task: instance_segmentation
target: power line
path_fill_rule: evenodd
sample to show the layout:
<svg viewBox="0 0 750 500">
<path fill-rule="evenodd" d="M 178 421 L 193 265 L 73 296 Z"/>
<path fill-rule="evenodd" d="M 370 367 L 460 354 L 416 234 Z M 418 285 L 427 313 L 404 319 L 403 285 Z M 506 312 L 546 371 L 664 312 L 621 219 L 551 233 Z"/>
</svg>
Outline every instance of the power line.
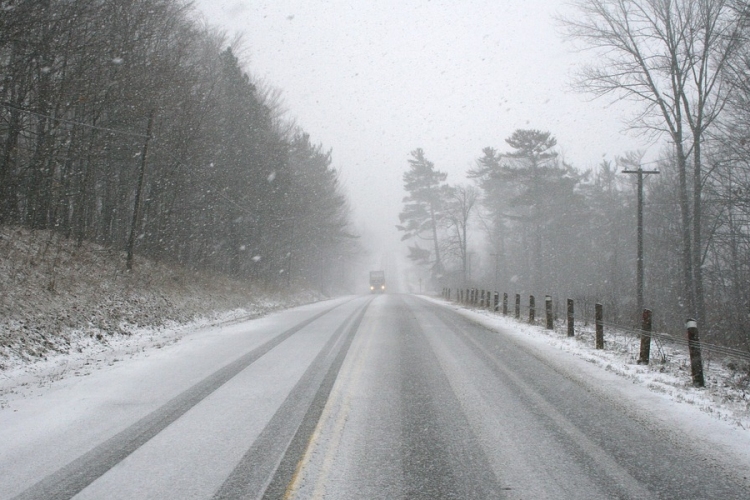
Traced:
<svg viewBox="0 0 750 500">
<path fill-rule="evenodd" d="M 145 139 L 147 136 L 143 134 L 129 131 L 121 130 L 98 126 L 76 121 L 59 118 L 29 110 L 17 105 L 7 102 L 1 102 L 2 106 L 42 118 L 44 118 L 62 123 L 79 126 L 91 129 L 109 132 L 115 134 L 126 135 Z"/>
</svg>

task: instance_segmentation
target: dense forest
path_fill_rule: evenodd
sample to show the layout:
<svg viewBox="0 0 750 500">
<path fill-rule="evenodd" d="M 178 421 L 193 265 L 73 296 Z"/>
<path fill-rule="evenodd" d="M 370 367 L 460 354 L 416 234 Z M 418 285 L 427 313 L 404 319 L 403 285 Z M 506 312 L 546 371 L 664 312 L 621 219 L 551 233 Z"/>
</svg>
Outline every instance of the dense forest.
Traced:
<svg viewBox="0 0 750 500">
<path fill-rule="evenodd" d="M 413 150 L 403 182 L 407 193 L 399 227 L 410 244 L 410 257 L 430 269 L 438 287 L 478 287 L 535 296 L 553 295 L 558 303 L 569 296 L 582 305 L 580 315 L 592 318 L 594 302 L 603 303 L 608 322 L 638 326 L 641 307 L 652 309 L 658 329 L 681 335 L 687 318 L 698 320 L 704 340 L 750 350 L 750 84 L 750 8 L 747 2 L 736 0 L 576 0 L 577 16 L 560 20 L 566 36 L 591 57 L 592 63 L 580 68 L 572 85 L 583 93 L 607 100 L 628 102 L 633 116 L 620 117 L 647 143 L 662 145 L 659 155 L 645 162 L 642 151 L 622 151 L 615 159 L 582 168 L 566 162 L 551 130 L 518 129 L 500 145 L 490 145 L 478 154 L 465 182 L 452 184 L 421 149 Z M 643 177 L 643 297 L 639 300 L 637 277 L 638 177 Z"/>
<path fill-rule="evenodd" d="M 329 151 L 283 116 L 278 92 L 260 85 L 245 71 L 223 33 L 201 22 L 189 2 L 178 0 L 2 0 L 0 4 L 0 224 L 55 231 L 78 242 L 89 241 L 127 251 L 129 267 L 135 255 L 176 262 L 190 268 L 210 270 L 275 286 L 300 285 L 323 290 L 342 286 L 357 245 L 350 226 L 350 210 Z"/>
</svg>

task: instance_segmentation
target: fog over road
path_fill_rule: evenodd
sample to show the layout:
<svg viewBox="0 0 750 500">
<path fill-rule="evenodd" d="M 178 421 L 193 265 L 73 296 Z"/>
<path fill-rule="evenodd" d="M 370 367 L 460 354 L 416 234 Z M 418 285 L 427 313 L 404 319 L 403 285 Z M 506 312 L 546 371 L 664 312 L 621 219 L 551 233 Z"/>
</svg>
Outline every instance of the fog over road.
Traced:
<svg viewBox="0 0 750 500">
<path fill-rule="evenodd" d="M 690 447 L 678 431 L 659 424 L 565 372 L 509 336 L 471 322 L 450 308 L 414 295 L 390 294 L 342 298 L 294 309 L 256 320 L 206 330 L 149 356 L 131 360 L 20 402 L 16 411 L 0 411 L 0 498 L 50 499 L 215 498 L 430 498 L 482 499 L 493 498 L 747 498 L 746 485 L 721 463 Z"/>
</svg>

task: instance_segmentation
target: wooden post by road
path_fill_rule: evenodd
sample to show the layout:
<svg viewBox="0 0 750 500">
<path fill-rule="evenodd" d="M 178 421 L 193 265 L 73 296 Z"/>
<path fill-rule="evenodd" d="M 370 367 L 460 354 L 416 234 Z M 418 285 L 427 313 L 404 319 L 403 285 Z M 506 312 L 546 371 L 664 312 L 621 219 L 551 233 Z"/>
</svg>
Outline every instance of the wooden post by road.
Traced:
<svg viewBox="0 0 750 500">
<path fill-rule="evenodd" d="M 503 295 L 503 306 L 502 311 L 503 315 L 507 316 L 508 310 L 508 294 L 504 292 Z"/>
<path fill-rule="evenodd" d="M 595 306 L 595 313 L 596 335 L 596 349 L 604 349 L 603 324 L 603 308 L 602 304 L 598 303 Z"/>
<path fill-rule="evenodd" d="M 520 319 L 520 303 L 521 301 L 520 294 L 516 294 L 515 297 L 515 317 L 516 319 Z"/>
<path fill-rule="evenodd" d="M 546 327 L 547 329 L 551 330 L 554 328 L 552 308 L 552 298 L 548 294 L 545 298 Z"/>
<path fill-rule="evenodd" d="M 498 312 L 499 310 L 499 292 L 495 291 L 494 294 L 494 309 L 493 307 L 494 312 Z"/>
<path fill-rule="evenodd" d="M 574 303 L 573 299 L 568 298 L 567 301 L 567 337 L 574 337 Z"/>
<path fill-rule="evenodd" d="M 535 299 L 533 295 L 530 295 L 529 302 L 529 324 L 533 324 L 535 320 Z"/>
<path fill-rule="evenodd" d="M 688 338 L 688 344 L 691 363 L 691 373 L 694 387 L 704 387 L 705 383 L 703 371 L 701 349 L 697 324 L 695 320 L 691 318 L 686 321 L 686 325 Z"/>
<path fill-rule="evenodd" d="M 652 332 L 652 311 L 648 309 L 643 309 L 642 318 L 642 323 L 640 337 L 640 349 L 639 358 L 636 364 L 649 364 L 650 358 L 651 330 Z"/>
</svg>

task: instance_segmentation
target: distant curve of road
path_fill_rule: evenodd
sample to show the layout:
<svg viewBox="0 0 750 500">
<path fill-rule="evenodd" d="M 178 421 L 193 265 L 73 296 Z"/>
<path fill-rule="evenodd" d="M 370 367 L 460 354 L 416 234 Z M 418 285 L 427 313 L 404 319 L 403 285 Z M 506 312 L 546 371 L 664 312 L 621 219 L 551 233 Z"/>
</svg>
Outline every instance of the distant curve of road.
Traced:
<svg viewBox="0 0 750 500">
<path fill-rule="evenodd" d="M 475 499 L 748 498 L 747 484 L 731 470 L 690 448 L 687 440 L 569 377 L 510 337 L 474 323 L 449 308 L 411 295 L 390 294 L 350 298 L 298 308 L 266 319 L 231 325 L 151 359 L 133 361 L 30 402 L 17 413 L 0 411 L 0 498 L 32 499 L 165 498 L 227 499 L 252 498 L 277 499 Z"/>
</svg>

